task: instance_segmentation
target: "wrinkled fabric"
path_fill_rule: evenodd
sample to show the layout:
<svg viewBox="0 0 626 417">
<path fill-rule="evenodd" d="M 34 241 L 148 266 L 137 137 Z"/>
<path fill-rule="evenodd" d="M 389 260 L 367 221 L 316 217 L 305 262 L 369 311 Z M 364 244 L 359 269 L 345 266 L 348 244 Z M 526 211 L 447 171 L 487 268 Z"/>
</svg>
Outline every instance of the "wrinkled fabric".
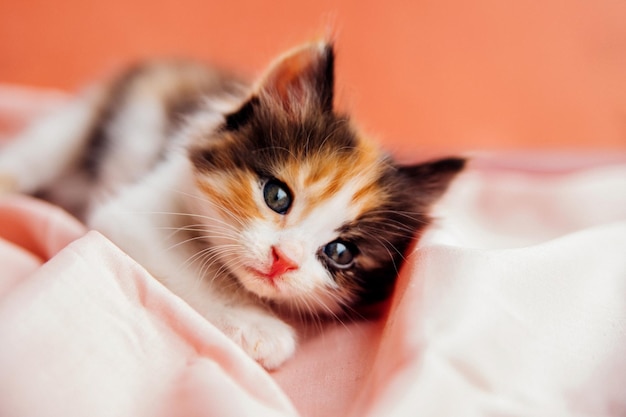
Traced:
<svg viewBox="0 0 626 417">
<path fill-rule="evenodd" d="M 300 343 L 296 356 L 275 372 L 267 373 L 224 336 L 102 235 L 90 231 L 58 208 L 29 197 L 5 196 L 0 201 L 0 416 L 306 416 L 626 416 L 626 156 L 564 164 L 560 155 L 548 156 L 550 170 L 531 171 L 518 160 L 494 155 L 478 160 L 459 178 L 435 210 L 437 220 L 407 259 L 386 315 L 367 321 L 332 323 L 300 329 Z"/>
</svg>

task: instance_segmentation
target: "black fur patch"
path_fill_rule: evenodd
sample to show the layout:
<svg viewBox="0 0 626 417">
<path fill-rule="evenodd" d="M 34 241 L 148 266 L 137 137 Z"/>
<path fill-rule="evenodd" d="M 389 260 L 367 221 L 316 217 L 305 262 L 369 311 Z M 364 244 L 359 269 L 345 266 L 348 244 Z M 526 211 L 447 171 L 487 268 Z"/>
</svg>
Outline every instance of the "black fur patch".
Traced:
<svg viewBox="0 0 626 417">
<path fill-rule="evenodd" d="M 329 112 L 333 110 L 334 90 L 334 78 L 335 56 L 333 47 L 327 44 L 324 50 L 323 57 L 320 61 L 320 66 L 317 70 L 314 76 L 316 89 L 319 95 L 320 106 L 323 112 Z"/>
<path fill-rule="evenodd" d="M 83 170 L 91 180 L 97 180 L 99 176 L 101 166 L 107 155 L 109 147 L 109 139 L 107 131 L 107 127 L 113 120 L 121 109 L 127 93 L 127 89 L 129 84 L 144 71 L 143 66 L 136 66 L 127 71 L 114 81 L 99 108 L 93 125 L 88 135 L 89 137 L 87 141 L 81 166 Z"/>
<path fill-rule="evenodd" d="M 253 97 L 247 101 L 235 112 L 230 114 L 225 117 L 225 126 L 224 126 L 226 130 L 235 131 L 241 128 L 250 120 L 252 116 L 254 111 L 254 107 L 258 105 L 259 101 L 257 97 Z"/>
<path fill-rule="evenodd" d="M 275 175 L 279 167 L 293 161 L 302 162 L 312 156 L 327 153 L 343 153 L 348 154 L 355 151 L 356 137 L 347 118 L 331 114 L 312 114 L 299 119 L 287 118 L 280 114 L 273 114 L 273 110 L 257 105 L 253 110 L 254 117 L 250 117 L 244 124 L 237 124 L 236 131 L 225 130 L 207 139 L 206 144 L 195 147 L 190 150 L 191 159 L 198 170 L 220 170 L 243 167 L 257 173 L 267 176 Z"/>
<path fill-rule="evenodd" d="M 463 168 L 464 162 L 459 159 L 449 159 L 435 162 L 417 165 L 409 170 L 409 176 L 404 169 L 398 169 L 391 166 L 379 179 L 380 186 L 387 191 L 386 198 L 375 208 L 362 214 L 360 218 L 342 228 L 339 238 L 350 242 L 358 247 L 359 253 L 353 271 L 340 269 L 333 271 L 339 281 L 352 281 L 356 278 L 359 288 L 357 305 L 367 305 L 385 300 L 393 290 L 396 278 L 404 262 L 407 249 L 411 244 L 431 222 L 429 211 L 431 204 L 443 194 L 453 176 Z M 360 256 L 379 266 L 368 270 L 359 260 Z"/>
</svg>

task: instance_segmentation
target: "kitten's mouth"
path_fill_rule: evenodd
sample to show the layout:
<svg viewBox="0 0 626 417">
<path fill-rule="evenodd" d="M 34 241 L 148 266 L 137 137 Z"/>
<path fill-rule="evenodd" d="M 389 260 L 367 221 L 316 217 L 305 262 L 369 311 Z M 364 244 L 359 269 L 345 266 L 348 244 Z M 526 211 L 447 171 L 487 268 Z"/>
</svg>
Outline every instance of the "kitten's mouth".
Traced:
<svg viewBox="0 0 626 417">
<path fill-rule="evenodd" d="M 276 273 L 276 271 L 271 270 L 268 272 L 264 272 L 255 268 L 251 267 L 245 267 L 246 271 L 251 274 L 260 279 L 264 282 L 271 285 L 272 287 L 277 288 L 277 284 L 276 281 L 280 279 L 281 274 Z"/>
<path fill-rule="evenodd" d="M 264 282 L 271 285 L 272 287 L 276 287 L 276 280 L 280 278 L 275 274 L 271 274 L 272 271 L 264 272 L 259 269 L 249 266 L 243 268 L 250 274 Z"/>
<path fill-rule="evenodd" d="M 246 266 L 244 269 L 248 277 L 243 282 L 245 288 L 249 291 L 261 297 L 275 300 L 282 299 L 289 295 L 289 290 L 283 278 L 282 274 L 276 274 L 265 272 L 256 268 Z"/>
<path fill-rule="evenodd" d="M 286 276 L 286 271 L 276 271 L 272 269 L 265 271 L 252 267 L 246 266 L 244 269 L 249 277 L 244 285 L 248 290 L 262 297 L 265 297 L 276 300 L 283 299 L 290 296 L 292 293 L 292 289 Z"/>
</svg>

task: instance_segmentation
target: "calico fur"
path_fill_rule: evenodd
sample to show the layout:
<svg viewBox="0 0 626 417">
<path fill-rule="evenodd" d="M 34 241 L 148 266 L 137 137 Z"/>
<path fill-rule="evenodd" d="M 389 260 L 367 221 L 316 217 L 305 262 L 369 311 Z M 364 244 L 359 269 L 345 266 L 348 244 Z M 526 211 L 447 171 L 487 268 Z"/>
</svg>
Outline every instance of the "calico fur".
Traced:
<svg viewBox="0 0 626 417">
<path fill-rule="evenodd" d="M 324 315 L 337 317 L 388 298 L 408 247 L 431 221 L 429 209 L 464 165 L 462 158 L 448 158 L 410 166 L 400 166 L 354 126 L 349 117 L 334 108 L 334 47 L 328 42 L 314 42 L 292 50 L 276 60 L 256 83 L 250 84 L 228 73 L 190 63 L 168 62 L 141 64 L 71 103 L 66 109 L 31 128 L 0 153 L 0 176 L 12 182 L 19 192 L 37 193 L 73 212 L 91 227 L 101 231 L 268 369 L 276 368 L 293 354 L 296 343 L 294 330 L 284 321 L 284 314 L 303 317 Z"/>
</svg>

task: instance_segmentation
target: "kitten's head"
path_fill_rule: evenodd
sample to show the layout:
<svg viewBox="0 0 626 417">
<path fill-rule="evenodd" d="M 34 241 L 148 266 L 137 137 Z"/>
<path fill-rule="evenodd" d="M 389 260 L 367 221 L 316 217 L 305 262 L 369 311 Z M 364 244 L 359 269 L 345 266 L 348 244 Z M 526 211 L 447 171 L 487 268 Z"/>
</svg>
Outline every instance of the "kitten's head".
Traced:
<svg viewBox="0 0 626 417">
<path fill-rule="evenodd" d="M 198 191 L 206 202 L 198 208 L 212 231 L 208 238 L 216 248 L 214 253 L 247 290 L 261 297 L 305 311 L 336 313 L 343 308 L 380 301 L 389 295 L 408 246 L 430 221 L 428 213 L 430 206 L 445 190 L 452 179 L 464 166 L 463 159 L 451 158 L 413 166 L 398 166 L 357 131 L 345 115 L 337 113 L 333 107 L 334 52 L 330 44 L 316 43 L 304 46 L 280 58 L 256 86 L 253 93 L 233 112 L 226 115 L 217 130 L 205 133 L 190 151 Z"/>
</svg>

